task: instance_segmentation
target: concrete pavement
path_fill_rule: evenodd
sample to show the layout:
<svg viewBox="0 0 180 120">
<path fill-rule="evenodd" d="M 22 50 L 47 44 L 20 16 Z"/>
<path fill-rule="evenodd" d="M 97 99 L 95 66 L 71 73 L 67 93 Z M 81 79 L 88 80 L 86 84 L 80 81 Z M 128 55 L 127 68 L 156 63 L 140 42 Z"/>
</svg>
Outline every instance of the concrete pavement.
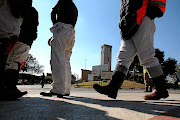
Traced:
<svg viewBox="0 0 180 120">
<path fill-rule="evenodd" d="M 44 97 L 39 94 L 42 91 L 48 91 L 51 86 L 47 85 L 43 88 L 39 85 L 20 85 L 17 87 L 21 90 L 27 90 L 28 94 L 18 100 L 14 101 L 0 101 L 0 120 L 180 120 L 180 90 L 169 90 L 170 96 L 169 98 L 160 100 L 146 101 L 142 98 L 146 94 L 143 89 L 121 89 L 116 100 L 107 97 L 96 92 L 91 88 L 72 88 L 70 96 L 63 98 L 57 98 L 56 96 L 50 97 Z"/>
</svg>

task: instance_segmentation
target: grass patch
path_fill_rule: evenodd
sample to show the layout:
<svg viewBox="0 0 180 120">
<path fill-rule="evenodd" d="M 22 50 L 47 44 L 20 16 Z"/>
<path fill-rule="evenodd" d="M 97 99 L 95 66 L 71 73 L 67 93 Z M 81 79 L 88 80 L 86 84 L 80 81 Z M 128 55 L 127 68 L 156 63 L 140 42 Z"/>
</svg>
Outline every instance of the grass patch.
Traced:
<svg viewBox="0 0 180 120">
<path fill-rule="evenodd" d="M 102 86 L 104 86 L 108 85 L 110 81 L 106 82 L 98 81 L 91 81 L 87 82 L 74 84 L 72 86 L 76 87 L 80 86 L 78 87 L 87 87 L 92 88 L 93 84 L 98 84 Z M 131 81 L 125 80 L 122 85 L 121 88 L 145 88 L 145 85 L 143 84 Z"/>
</svg>

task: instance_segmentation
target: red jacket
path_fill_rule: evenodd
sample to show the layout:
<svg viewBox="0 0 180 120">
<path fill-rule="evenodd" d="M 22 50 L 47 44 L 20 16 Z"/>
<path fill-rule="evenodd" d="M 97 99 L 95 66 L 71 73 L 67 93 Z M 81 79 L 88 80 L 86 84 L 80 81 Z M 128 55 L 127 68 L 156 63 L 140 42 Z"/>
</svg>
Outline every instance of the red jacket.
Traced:
<svg viewBox="0 0 180 120">
<path fill-rule="evenodd" d="M 137 24 L 140 25 L 141 21 L 141 20 L 145 15 L 147 11 L 146 11 L 148 6 L 152 6 L 157 7 L 160 9 L 163 14 L 164 14 L 165 10 L 166 2 L 166 0 L 143 0 L 143 4 L 141 8 L 138 10 L 137 10 L 136 14 L 137 12 L 137 18 L 136 16 Z M 160 16 L 154 16 L 157 17 L 162 17 Z"/>
<path fill-rule="evenodd" d="M 153 19 L 157 17 L 162 17 L 165 11 L 166 1 L 167 0 L 121 0 L 121 10 L 119 26 L 121 30 L 121 34 L 122 38 L 126 39 L 127 40 L 131 38 L 136 32 L 140 24 L 142 19 L 145 15 L 149 16 L 150 19 Z"/>
</svg>

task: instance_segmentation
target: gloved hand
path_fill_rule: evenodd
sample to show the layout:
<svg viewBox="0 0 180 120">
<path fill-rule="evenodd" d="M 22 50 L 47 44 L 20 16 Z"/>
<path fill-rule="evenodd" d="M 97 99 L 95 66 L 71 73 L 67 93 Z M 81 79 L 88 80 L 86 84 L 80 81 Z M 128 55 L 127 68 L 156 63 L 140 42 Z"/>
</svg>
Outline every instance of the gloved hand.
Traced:
<svg viewBox="0 0 180 120">
<path fill-rule="evenodd" d="M 51 42 L 55 39 L 52 37 L 48 40 L 48 45 L 51 46 Z"/>
<path fill-rule="evenodd" d="M 156 18 L 157 17 L 162 17 L 163 16 L 163 12 L 160 10 L 161 9 L 155 6 L 148 6 L 147 8 L 146 15 L 152 20 Z"/>
</svg>

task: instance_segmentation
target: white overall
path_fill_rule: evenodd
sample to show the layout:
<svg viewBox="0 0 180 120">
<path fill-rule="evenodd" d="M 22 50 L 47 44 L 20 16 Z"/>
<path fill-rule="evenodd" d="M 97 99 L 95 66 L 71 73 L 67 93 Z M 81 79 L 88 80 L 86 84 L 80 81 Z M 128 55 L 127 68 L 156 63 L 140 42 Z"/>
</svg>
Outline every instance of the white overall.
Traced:
<svg viewBox="0 0 180 120">
<path fill-rule="evenodd" d="M 142 21 L 137 31 L 130 40 L 121 40 L 121 45 L 120 50 L 117 56 L 118 60 L 118 62 L 116 66 L 125 66 L 126 68 L 130 68 L 129 67 L 133 61 L 135 56 L 138 55 L 139 60 L 141 65 L 148 69 L 149 76 L 153 78 L 159 76 L 163 74 L 163 72 L 159 63 L 159 60 L 155 57 L 154 40 L 154 34 L 156 29 L 155 26 L 154 21 L 149 18 L 150 17 L 144 16 L 146 17 L 143 17 Z M 125 73 L 127 76 L 127 71 Z M 122 72 L 121 70 L 120 72 Z"/>
<path fill-rule="evenodd" d="M 21 42 L 17 42 L 14 47 L 7 59 L 6 64 L 6 69 L 11 69 L 18 70 L 18 63 L 22 64 L 22 62 L 25 62 L 29 53 L 30 47 L 30 46 Z"/>
<path fill-rule="evenodd" d="M 23 19 L 22 18 L 18 18 L 18 19 L 13 16 L 10 9 L 9 4 L 8 5 L 7 0 L 0 0 L 0 38 L 10 38 L 10 36 L 16 35 L 14 36 L 19 36 L 20 31 L 20 27 L 23 21 Z"/>
<path fill-rule="evenodd" d="M 50 30 L 53 34 L 53 39 L 51 42 L 51 66 L 53 82 L 52 85 L 52 89 L 49 91 L 63 95 L 68 94 L 70 94 L 71 82 L 71 73 L 70 58 L 72 53 L 72 49 L 74 45 L 75 40 L 75 31 L 72 25 L 68 24 L 64 24 L 64 23 L 59 22 L 55 24 L 54 24 L 52 28 L 50 28 Z"/>
</svg>

